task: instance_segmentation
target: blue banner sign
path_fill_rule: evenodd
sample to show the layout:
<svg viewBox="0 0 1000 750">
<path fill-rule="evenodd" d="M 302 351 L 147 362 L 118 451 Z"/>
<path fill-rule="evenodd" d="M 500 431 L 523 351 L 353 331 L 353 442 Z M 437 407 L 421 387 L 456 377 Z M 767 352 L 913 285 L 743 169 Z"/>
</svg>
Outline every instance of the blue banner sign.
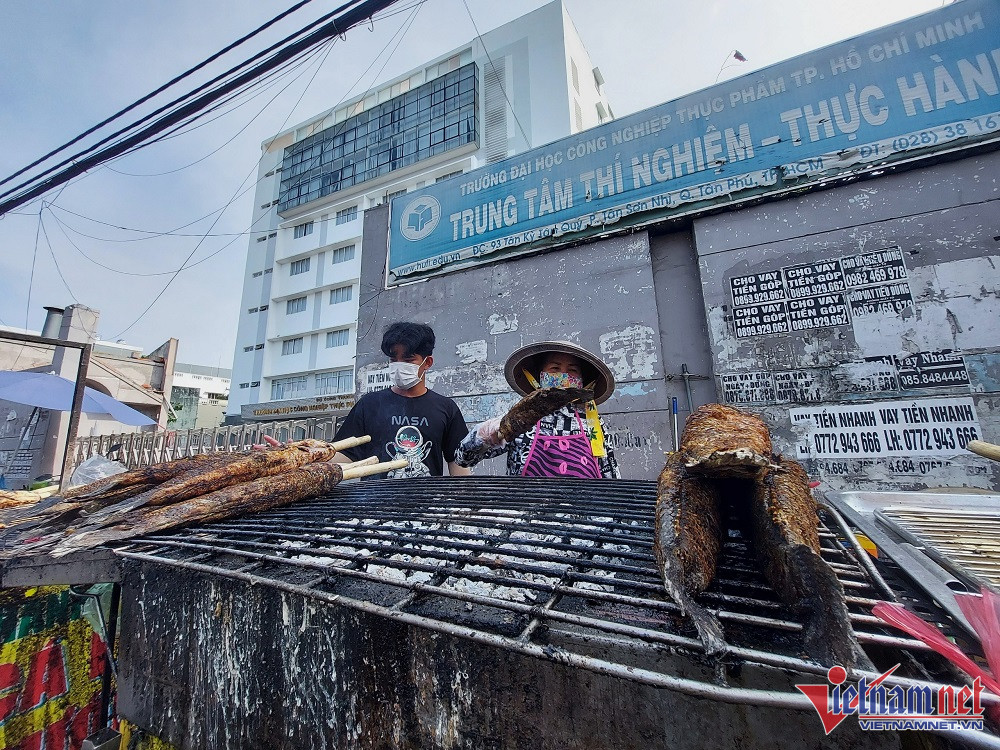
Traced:
<svg viewBox="0 0 1000 750">
<path fill-rule="evenodd" d="M 509 159 L 393 199 L 390 207 L 389 284 L 526 252 L 571 239 L 701 211 L 904 160 L 914 159 L 1000 137 L 1000 1 L 967 0 L 793 59 L 560 140 Z"/>
</svg>

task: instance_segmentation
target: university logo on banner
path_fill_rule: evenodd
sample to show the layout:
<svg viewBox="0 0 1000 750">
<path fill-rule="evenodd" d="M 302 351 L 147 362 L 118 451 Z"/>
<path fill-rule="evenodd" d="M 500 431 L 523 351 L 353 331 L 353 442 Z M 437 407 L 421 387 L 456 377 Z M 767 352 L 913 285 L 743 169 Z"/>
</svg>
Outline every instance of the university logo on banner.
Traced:
<svg viewBox="0 0 1000 750">
<path fill-rule="evenodd" d="M 410 202 L 402 213 L 400 223 L 400 231 L 404 238 L 411 241 L 419 241 L 430 235 L 437 226 L 441 215 L 441 205 L 437 199 L 432 196 L 422 196 Z"/>
</svg>

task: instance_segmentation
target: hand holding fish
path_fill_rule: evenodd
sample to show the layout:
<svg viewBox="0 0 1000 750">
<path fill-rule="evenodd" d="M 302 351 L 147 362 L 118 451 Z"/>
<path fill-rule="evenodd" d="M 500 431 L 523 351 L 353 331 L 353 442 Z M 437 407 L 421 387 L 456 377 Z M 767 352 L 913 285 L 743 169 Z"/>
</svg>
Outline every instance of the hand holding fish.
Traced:
<svg viewBox="0 0 1000 750">
<path fill-rule="evenodd" d="M 531 392 L 515 404 L 501 420 L 497 433 L 501 440 L 508 441 L 528 431 L 542 418 L 574 402 L 585 403 L 593 399 L 593 391 L 579 388 L 540 388 Z"/>
</svg>

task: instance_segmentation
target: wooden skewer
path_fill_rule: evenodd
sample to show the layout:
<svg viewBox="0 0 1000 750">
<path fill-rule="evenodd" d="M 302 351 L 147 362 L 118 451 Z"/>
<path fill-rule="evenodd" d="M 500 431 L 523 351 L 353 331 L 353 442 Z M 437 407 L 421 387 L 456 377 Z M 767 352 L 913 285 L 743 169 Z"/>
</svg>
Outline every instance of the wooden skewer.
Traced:
<svg viewBox="0 0 1000 750">
<path fill-rule="evenodd" d="M 370 457 L 356 462 L 346 463 L 341 465 L 345 471 L 352 468 L 376 464 L 380 461 L 377 456 L 372 456 Z"/>
<path fill-rule="evenodd" d="M 381 463 L 373 464 L 346 469 L 343 473 L 343 479 L 348 480 L 387 472 L 396 469 L 405 467 L 409 463 L 407 459 L 397 459 L 397 460 Z"/>
<path fill-rule="evenodd" d="M 358 446 L 370 442 L 371 438 L 368 434 L 356 437 L 346 438 L 340 441 L 334 442 L 330 444 L 335 450 L 340 451 L 344 449 Z"/>
<path fill-rule="evenodd" d="M 1000 445 L 989 443 L 984 441 L 972 440 L 967 445 L 968 450 L 981 456 L 996 461 L 1000 461 Z"/>
</svg>

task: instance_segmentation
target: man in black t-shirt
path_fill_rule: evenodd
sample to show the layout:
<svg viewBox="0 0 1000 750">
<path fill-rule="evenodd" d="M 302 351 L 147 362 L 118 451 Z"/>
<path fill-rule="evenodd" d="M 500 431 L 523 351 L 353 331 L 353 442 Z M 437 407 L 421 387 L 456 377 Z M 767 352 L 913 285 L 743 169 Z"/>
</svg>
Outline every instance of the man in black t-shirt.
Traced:
<svg viewBox="0 0 1000 750">
<path fill-rule="evenodd" d="M 382 461 L 406 458 L 409 466 L 389 472 L 388 477 L 395 478 L 443 475 L 446 460 L 451 476 L 469 475 L 471 471 L 454 463 L 455 450 L 468 431 L 459 407 L 453 400 L 428 389 L 425 384 L 424 376 L 433 363 L 432 353 L 435 341 L 433 330 L 428 325 L 398 321 L 390 325 L 384 333 L 381 348 L 389 359 L 390 388 L 368 393 L 360 398 L 337 431 L 335 441 L 354 436 L 371 435 L 371 442 L 337 453 L 336 460 L 343 462 L 362 460 L 375 455 Z"/>
</svg>

